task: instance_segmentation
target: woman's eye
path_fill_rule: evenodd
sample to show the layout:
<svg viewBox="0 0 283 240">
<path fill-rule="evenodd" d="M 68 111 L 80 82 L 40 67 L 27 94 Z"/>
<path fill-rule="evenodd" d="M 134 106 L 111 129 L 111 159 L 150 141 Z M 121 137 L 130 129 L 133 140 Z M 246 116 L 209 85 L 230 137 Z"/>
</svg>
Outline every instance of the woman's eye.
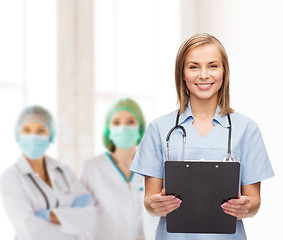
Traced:
<svg viewBox="0 0 283 240">
<path fill-rule="evenodd" d="M 219 66 L 215 65 L 211 65 L 210 68 L 217 68 Z"/>
<path fill-rule="evenodd" d="M 29 133 L 30 132 L 29 129 L 22 129 L 22 132 L 25 133 Z"/>
<path fill-rule="evenodd" d="M 118 121 L 114 121 L 113 120 L 112 125 L 120 125 L 120 122 Z"/>
<path fill-rule="evenodd" d="M 134 125 L 136 122 L 133 120 L 129 120 L 127 123 L 127 125 Z"/>
<path fill-rule="evenodd" d="M 38 129 L 36 132 L 36 134 L 43 135 L 48 133 L 49 132 L 45 129 Z"/>
<path fill-rule="evenodd" d="M 189 68 L 193 70 L 197 69 L 197 66 L 191 65 Z"/>
</svg>

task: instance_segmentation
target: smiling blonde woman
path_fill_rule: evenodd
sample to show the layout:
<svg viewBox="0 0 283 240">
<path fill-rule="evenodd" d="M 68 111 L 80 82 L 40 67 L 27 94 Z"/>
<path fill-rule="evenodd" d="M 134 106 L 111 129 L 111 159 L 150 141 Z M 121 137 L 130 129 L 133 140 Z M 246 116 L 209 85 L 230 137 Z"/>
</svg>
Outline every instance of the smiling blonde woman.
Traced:
<svg viewBox="0 0 283 240">
<path fill-rule="evenodd" d="M 250 119 L 232 110 L 230 106 L 229 89 L 229 67 L 227 54 L 219 40 L 208 34 L 197 34 L 184 42 L 178 51 L 175 68 L 175 80 L 178 99 L 179 109 L 155 120 L 150 123 L 138 149 L 130 169 L 135 172 L 145 176 L 145 206 L 150 214 L 161 217 L 157 230 L 156 240 L 245 240 L 246 236 L 242 219 L 254 216 L 258 211 L 260 204 L 260 182 L 274 175 L 264 144 L 260 131 L 256 123 Z M 230 119 L 233 126 L 232 136 L 232 155 L 241 165 L 241 186 L 238 199 L 232 199 L 220 206 L 224 212 L 238 219 L 235 234 L 204 234 L 182 233 L 168 233 L 166 229 L 166 215 L 180 207 L 182 202 L 178 197 L 170 195 L 166 196 L 163 184 L 164 174 L 164 161 L 171 160 L 182 160 L 180 154 L 184 151 L 184 159 L 189 160 L 203 159 L 221 161 L 227 156 L 227 142 L 230 126 Z M 170 159 L 166 141 L 167 133 L 175 126 L 180 126 L 173 131 L 170 138 Z M 187 131 L 187 140 L 183 147 L 183 135 L 181 127 Z"/>
</svg>

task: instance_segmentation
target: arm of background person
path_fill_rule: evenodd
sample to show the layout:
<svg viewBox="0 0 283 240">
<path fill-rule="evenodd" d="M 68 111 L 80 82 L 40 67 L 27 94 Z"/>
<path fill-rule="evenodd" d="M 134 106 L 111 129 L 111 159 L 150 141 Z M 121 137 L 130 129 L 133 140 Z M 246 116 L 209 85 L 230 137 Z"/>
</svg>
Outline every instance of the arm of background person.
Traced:
<svg viewBox="0 0 283 240">
<path fill-rule="evenodd" d="M 61 224 L 61 230 L 65 233 L 79 235 L 83 235 L 87 232 L 91 231 L 95 223 L 96 215 L 96 210 L 94 204 L 92 200 L 88 206 L 84 207 L 64 207 L 60 208 L 52 209 L 52 211 L 56 216 Z M 90 194 L 84 185 L 80 182 L 72 171 L 66 166 L 64 168 L 64 172 L 70 184 L 74 198 L 76 198 L 84 194 Z"/>
<path fill-rule="evenodd" d="M 42 240 L 47 240 L 54 239 L 54 235 L 59 237 L 57 239 L 66 239 L 66 234 L 62 233 L 60 225 L 51 223 L 36 217 L 29 198 L 23 188 L 22 182 L 18 173 L 14 170 L 10 169 L 3 174 L 0 184 L 2 201 L 7 215 L 18 234 L 24 239 L 35 240 L 41 239 Z"/>
</svg>

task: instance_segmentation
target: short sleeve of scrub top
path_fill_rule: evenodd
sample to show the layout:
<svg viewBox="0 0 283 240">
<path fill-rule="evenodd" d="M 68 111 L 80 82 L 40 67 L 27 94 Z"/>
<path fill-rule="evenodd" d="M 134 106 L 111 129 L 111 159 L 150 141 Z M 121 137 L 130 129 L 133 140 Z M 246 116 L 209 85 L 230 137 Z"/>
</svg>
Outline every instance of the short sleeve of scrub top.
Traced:
<svg viewBox="0 0 283 240">
<path fill-rule="evenodd" d="M 145 175 L 157 178 L 163 178 L 163 156 L 161 146 L 161 140 L 159 137 L 159 133 L 158 126 L 154 124 L 150 123 L 144 136 L 139 146 L 137 151 L 132 165 L 130 170 L 131 170 L 142 175 Z"/>
<path fill-rule="evenodd" d="M 243 137 L 242 148 L 240 160 L 241 164 L 241 185 L 243 186 L 251 184 L 262 181 L 271 177 L 274 175 L 269 159 L 264 143 L 260 130 L 258 126 L 255 122 L 249 122 L 246 127 L 245 135 Z"/>
<path fill-rule="evenodd" d="M 248 118 L 238 113 L 230 113 L 232 125 L 231 152 L 236 161 L 241 162 L 240 181 L 241 186 L 252 184 L 273 177 L 274 173 L 267 153 L 261 133 L 257 124 Z M 164 162 L 168 160 L 168 151 L 166 143 L 166 137 L 168 132 L 175 125 L 177 110 L 151 122 L 139 146 L 130 169 L 130 170 L 139 174 L 163 179 L 164 173 Z M 185 145 L 184 160 L 196 160 L 200 159 L 221 161 L 227 156 L 229 125 L 227 116 L 222 116 L 218 113 L 221 108 L 217 108 L 213 121 L 214 127 L 205 137 L 201 137 L 193 126 L 193 117 L 190 106 L 180 116 L 179 124 L 185 128 L 187 133 L 187 140 Z M 188 239 L 214 239 L 212 240 L 231 239 L 244 240 L 246 237 L 242 221 L 237 221 L 237 229 L 235 234 L 226 235 L 196 234 L 175 234 L 167 233 L 165 225 L 166 225 L 165 218 L 161 218 L 157 232 L 157 239 L 167 240 L 171 238 L 175 240 Z M 171 134 L 170 141 L 170 160 L 181 160 L 182 151 L 183 135 L 181 129 L 177 129 Z"/>
</svg>

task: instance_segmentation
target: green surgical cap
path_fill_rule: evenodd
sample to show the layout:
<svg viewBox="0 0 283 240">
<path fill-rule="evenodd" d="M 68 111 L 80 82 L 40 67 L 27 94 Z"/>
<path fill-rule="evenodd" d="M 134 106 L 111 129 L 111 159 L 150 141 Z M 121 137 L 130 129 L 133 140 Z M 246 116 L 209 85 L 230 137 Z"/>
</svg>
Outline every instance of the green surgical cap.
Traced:
<svg viewBox="0 0 283 240">
<path fill-rule="evenodd" d="M 53 118 L 51 114 L 44 108 L 40 106 L 36 105 L 32 106 L 30 106 L 23 109 L 16 123 L 15 130 L 16 141 L 20 140 L 19 139 L 19 132 L 23 124 L 29 122 L 37 122 L 44 125 L 48 130 L 50 135 L 49 141 L 53 143 L 54 143 L 55 133 L 55 127 Z"/>
<path fill-rule="evenodd" d="M 129 98 L 125 98 L 119 100 L 112 105 L 108 111 L 105 118 L 105 124 L 103 134 L 103 143 L 106 148 L 111 152 L 115 151 L 115 146 L 113 142 L 111 141 L 109 137 L 110 133 L 110 128 L 109 130 L 111 120 L 115 113 L 122 110 L 128 111 L 130 113 L 135 117 L 139 125 L 139 138 L 137 142 L 137 146 L 139 144 L 145 132 L 146 128 L 146 123 L 144 117 L 144 116 L 140 107 L 135 101 Z"/>
</svg>

